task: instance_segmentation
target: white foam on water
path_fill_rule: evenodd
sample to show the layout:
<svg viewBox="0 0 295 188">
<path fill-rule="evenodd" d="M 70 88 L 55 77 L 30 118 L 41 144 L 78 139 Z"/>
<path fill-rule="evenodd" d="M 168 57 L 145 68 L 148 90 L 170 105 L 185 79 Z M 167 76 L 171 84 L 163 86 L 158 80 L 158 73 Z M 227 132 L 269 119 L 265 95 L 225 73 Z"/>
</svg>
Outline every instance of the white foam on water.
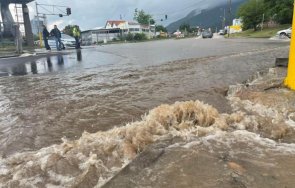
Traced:
<svg viewBox="0 0 295 188">
<path fill-rule="evenodd" d="M 291 116 L 295 117 L 295 113 L 290 113 L 288 116 L 288 118 L 285 122 L 285 123 L 294 129 L 295 129 L 295 122 L 291 117 Z"/>
<path fill-rule="evenodd" d="M 48 173 L 50 177 L 51 180 L 56 181 L 61 183 L 61 185 L 65 185 L 74 180 L 74 177 L 67 176 L 59 174 L 56 173 L 52 171 L 48 171 Z"/>
<path fill-rule="evenodd" d="M 241 100 L 240 98 L 236 97 L 228 97 L 228 98 L 231 102 L 231 104 L 233 108 L 236 111 L 245 110 L 248 112 L 254 112 L 263 117 L 270 117 L 274 119 L 278 119 L 282 118 L 283 114 L 277 110 L 263 105 L 258 103 L 255 103 L 249 100 Z"/>
<path fill-rule="evenodd" d="M 61 188 L 61 186 L 59 186 L 51 184 L 46 184 L 45 187 L 48 188 Z"/>
<path fill-rule="evenodd" d="M 0 176 L 3 176 L 4 174 L 4 176 L 8 174 L 9 172 L 9 170 L 7 166 L 4 162 L 4 161 L 0 156 Z"/>
<path fill-rule="evenodd" d="M 205 146 L 214 151 L 214 148 L 221 149 L 224 151 L 231 151 L 235 147 L 241 143 L 243 143 L 249 146 L 249 148 L 255 151 L 255 155 L 265 156 L 269 153 L 280 155 L 295 155 L 295 144 L 293 143 L 287 144 L 289 143 L 280 143 L 275 141 L 271 139 L 265 138 L 255 133 L 244 130 L 237 130 L 232 132 L 220 131 L 216 132 L 216 134 L 209 135 L 195 140 L 185 144 L 181 146 L 181 147 L 188 148 L 201 147 L 201 145 Z M 239 152 L 246 153 L 250 151 L 244 147 L 240 149 L 239 147 L 240 151 L 235 148 L 232 152 L 236 154 Z M 180 147 L 179 145 L 175 145 L 175 147 Z"/>
<path fill-rule="evenodd" d="M 29 187 L 38 188 L 36 185 L 39 183 L 41 183 L 45 180 L 41 177 L 32 177 L 32 178 L 21 180 L 19 186 L 22 187 Z"/>
<path fill-rule="evenodd" d="M 272 151 L 274 151 L 271 153 L 275 153 L 279 152 L 281 154 L 287 154 L 285 155 L 295 154 L 295 144 L 293 143 L 287 144 L 289 143 L 281 143 L 274 141 L 274 140 L 262 137 L 260 135 L 250 132 L 243 130 L 237 130 L 232 133 L 235 137 L 244 142 L 249 143 L 255 143 L 255 145 L 267 147 L 267 150 Z M 260 148 L 262 147 L 258 147 L 256 148 Z M 235 141 L 233 140 L 232 140 L 233 142 Z"/>
</svg>

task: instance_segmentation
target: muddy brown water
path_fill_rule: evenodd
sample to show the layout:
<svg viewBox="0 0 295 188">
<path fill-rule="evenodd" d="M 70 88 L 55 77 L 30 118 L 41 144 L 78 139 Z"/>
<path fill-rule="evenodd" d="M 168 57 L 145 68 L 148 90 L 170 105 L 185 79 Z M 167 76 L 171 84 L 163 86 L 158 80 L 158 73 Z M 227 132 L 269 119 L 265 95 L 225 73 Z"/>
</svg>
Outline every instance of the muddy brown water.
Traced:
<svg viewBox="0 0 295 188">
<path fill-rule="evenodd" d="M 266 169 L 270 167 L 271 160 L 283 159 L 292 161 L 293 145 L 290 145 L 290 150 L 278 157 L 270 158 L 265 164 L 263 157 L 258 160 L 244 161 L 239 158 L 246 158 L 258 151 L 264 156 L 285 150 L 289 145 L 282 145 L 276 140 L 280 137 L 268 129 L 261 132 L 255 131 L 255 126 L 249 125 L 253 134 L 241 128 L 242 132 L 231 132 L 239 126 L 230 121 L 226 122 L 232 127 L 227 133 L 214 134 L 216 126 L 210 123 L 211 113 L 207 112 L 208 107 L 198 103 L 194 109 L 201 115 L 196 122 L 190 116 L 183 119 L 187 124 L 175 125 L 172 130 L 166 127 L 154 132 L 149 128 L 155 126 L 154 117 L 141 121 L 142 117 L 150 110 L 162 104 L 172 104 L 178 101 L 200 100 L 212 105 L 221 113 L 231 113 L 235 111 L 225 97 L 229 85 L 240 83 L 248 79 L 258 71 L 266 70 L 274 65 L 274 58 L 288 55 L 288 47 L 271 48 L 263 48 L 224 56 L 220 55 L 167 62 L 135 65 L 125 60 L 126 56 L 109 54 L 102 56 L 95 50 L 86 50 L 80 54 L 72 54 L 39 59 L 33 62 L 1 69 L 13 76 L 0 78 L 1 93 L 0 98 L 0 151 L 2 158 L 0 162 L 0 179 L 7 187 L 22 187 L 28 185 L 34 185 L 38 187 L 50 186 L 91 187 L 103 185 L 108 179 L 113 178 L 106 186 L 115 187 L 128 187 L 131 181 L 136 184 L 132 187 L 169 187 L 173 184 L 177 187 L 190 187 L 205 178 L 210 178 L 213 182 L 202 183 L 201 187 L 213 187 L 222 182 L 223 187 L 251 187 L 254 178 L 245 173 L 251 171 L 248 166 L 254 165 L 252 170 L 259 169 L 256 165 L 261 163 L 260 167 Z M 146 166 L 145 170 L 150 179 L 136 171 L 141 165 L 131 161 L 147 147 L 155 142 L 168 151 L 155 166 Z M 205 175 L 193 180 L 193 177 L 184 177 L 183 182 L 176 178 L 178 165 L 184 165 L 182 169 L 183 175 L 204 171 L 203 167 L 193 169 L 189 168 L 190 162 L 177 163 L 179 157 L 186 161 L 199 159 L 211 161 L 208 171 L 216 168 L 216 173 Z M 165 109 L 154 113 L 159 115 L 159 124 L 170 126 L 173 118 L 169 110 Z M 286 177 L 285 183 L 293 173 L 292 167 L 290 172 L 276 176 L 260 171 L 266 182 L 272 178 L 279 182 L 281 177 Z M 194 122 L 204 127 L 209 126 L 208 130 L 198 130 L 191 138 L 190 131 L 185 131 Z M 127 172 L 122 174 L 119 170 L 129 164 L 138 176 Z M 161 136 L 173 137 L 168 145 L 161 146 Z M 91 54 L 97 54 L 91 59 L 100 58 L 100 65 L 93 62 L 85 63 Z M 227 175 L 217 181 L 212 180 L 223 173 L 222 166 L 226 165 Z M 146 157 L 147 161 L 154 159 L 147 149 L 147 155 L 141 154 L 138 158 Z M 259 141 L 249 146 L 245 145 L 251 138 Z M 245 139 L 236 144 L 235 139 L 245 135 Z M 285 168 L 289 163 L 277 164 L 280 168 Z M 136 122 L 128 126 L 125 131 L 124 125 L 131 122 Z M 283 144 L 292 143 L 292 139 L 288 139 Z M 165 166 L 170 162 L 174 162 L 175 166 Z M 210 133 L 216 136 L 202 138 Z M 121 177 L 131 180 L 124 183 Z M 249 153 L 242 153 L 245 147 Z M 199 155 L 189 155 L 199 151 Z M 285 131 L 277 130 L 279 135 Z M 262 134 L 266 136 L 261 138 L 257 135 Z M 222 124 L 216 127 L 222 130 Z M 165 165 L 164 173 L 160 172 Z M 212 109 L 213 116 L 217 113 Z M 174 179 L 169 184 L 168 179 Z M 215 160 L 221 161 L 218 165 Z M 204 116 L 204 121 L 199 119 Z"/>
<path fill-rule="evenodd" d="M 78 139 L 84 131 L 92 133 L 110 129 L 115 126 L 121 126 L 129 122 L 139 120 L 142 115 L 160 104 L 199 99 L 215 106 L 222 112 L 229 112 L 230 108 L 224 97 L 228 85 L 244 81 L 258 70 L 262 70 L 273 65 L 275 56 L 281 56 L 286 50 L 285 46 L 283 49 L 267 50 L 234 55 L 227 57 L 217 57 L 194 59 L 172 62 L 156 66 L 150 66 L 143 68 L 133 68 L 128 65 L 121 67 L 105 65 L 94 68 L 92 64 L 82 65 L 92 67 L 81 72 L 77 69 L 67 69 L 49 74 L 42 74 L 34 76 L 4 77 L 0 79 L 1 91 L 1 114 L 0 139 L 1 147 L 0 152 L 3 157 L 16 152 L 36 150 L 52 144 L 61 143 L 61 138 Z M 76 57 L 76 53 L 72 55 L 51 57 L 53 69 L 58 70 L 65 66 L 71 66 L 71 59 Z M 48 57 L 40 60 L 38 65 L 42 71 L 42 64 L 48 64 Z M 24 70 L 29 64 L 22 64 L 18 70 Z"/>
</svg>

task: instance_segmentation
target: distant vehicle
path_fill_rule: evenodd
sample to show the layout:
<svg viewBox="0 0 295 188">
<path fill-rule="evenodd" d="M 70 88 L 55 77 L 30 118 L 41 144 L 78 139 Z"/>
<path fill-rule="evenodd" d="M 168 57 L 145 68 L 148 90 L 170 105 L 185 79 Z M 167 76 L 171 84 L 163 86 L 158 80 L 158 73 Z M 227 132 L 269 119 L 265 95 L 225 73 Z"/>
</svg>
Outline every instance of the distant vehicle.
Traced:
<svg viewBox="0 0 295 188">
<path fill-rule="evenodd" d="M 174 35 L 178 38 L 181 38 L 185 36 L 179 31 L 177 31 L 172 34 Z"/>
<path fill-rule="evenodd" d="M 281 38 L 286 37 L 291 38 L 292 28 L 292 27 L 284 30 L 280 30 L 282 31 L 277 32 L 277 35 Z"/>
<path fill-rule="evenodd" d="M 76 42 L 74 38 L 66 34 L 64 34 L 62 33 L 61 41 L 62 43 L 61 45 L 62 49 L 71 48 L 75 48 Z M 54 36 L 50 36 L 48 40 L 48 42 L 49 46 L 53 49 L 56 49 L 56 44 Z"/>
<path fill-rule="evenodd" d="M 223 30 L 221 30 L 217 33 L 220 35 L 225 35 L 225 31 Z"/>
<path fill-rule="evenodd" d="M 35 45 L 38 46 L 36 45 L 40 46 L 40 40 L 36 40 L 38 41 L 34 41 L 34 45 Z"/>
<path fill-rule="evenodd" d="M 202 32 L 202 38 L 213 38 L 213 33 L 211 32 L 212 31 L 206 30 Z"/>
</svg>

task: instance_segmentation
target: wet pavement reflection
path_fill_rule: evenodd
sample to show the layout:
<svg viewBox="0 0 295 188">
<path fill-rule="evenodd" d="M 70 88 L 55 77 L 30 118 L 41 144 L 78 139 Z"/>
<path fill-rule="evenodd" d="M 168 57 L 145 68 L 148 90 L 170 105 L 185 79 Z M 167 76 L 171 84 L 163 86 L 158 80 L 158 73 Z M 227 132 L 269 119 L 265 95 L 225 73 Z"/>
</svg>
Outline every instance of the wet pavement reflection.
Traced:
<svg viewBox="0 0 295 188">
<path fill-rule="evenodd" d="M 0 73 L 1 71 L 0 77 L 3 76 L 21 76 L 33 74 L 41 74 L 55 72 L 62 71 L 66 69 L 69 69 L 77 64 L 82 62 L 82 51 L 77 49 L 76 54 L 76 60 L 73 59 L 74 54 L 68 55 L 61 55 L 63 54 L 58 55 L 50 56 L 39 59 L 37 61 L 33 60 L 26 63 L 17 63 L 3 67 L 0 68 Z"/>
</svg>

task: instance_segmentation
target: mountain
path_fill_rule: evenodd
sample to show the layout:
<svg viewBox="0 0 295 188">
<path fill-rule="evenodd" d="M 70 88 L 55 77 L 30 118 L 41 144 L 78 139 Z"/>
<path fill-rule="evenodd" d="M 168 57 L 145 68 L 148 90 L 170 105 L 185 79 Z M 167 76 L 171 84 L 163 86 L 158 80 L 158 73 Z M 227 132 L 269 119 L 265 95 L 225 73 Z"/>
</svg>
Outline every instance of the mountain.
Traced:
<svg viewBox="0 0 295 188">
<path fill-rule="evenodd" d="M 182 24 L 190 24 L 191 27 L 194 27 L 199 26 L 203 28 L 216 28 L 221 29 L 222 25 L 222 20 L 224 13 L 224 8 L 226 11 L 226 25 L 233 22 L 232 21 L 232 20 L 235 16 L 240 5 L 246 2 L 248 0 L 239 0 L 232 3 L 232 18 L 230 21 L 229 19 L 228 10 L 228 5 L 226 1 L 225 0 L 225 4 L 214 7 L 210 9 L 201 10 L 197 9 L 192 11 L 185 17 L 181 19 L 170 24 L 166 27 L 169 32 L 173 32 L 177 30 Z"/>
</svg>

